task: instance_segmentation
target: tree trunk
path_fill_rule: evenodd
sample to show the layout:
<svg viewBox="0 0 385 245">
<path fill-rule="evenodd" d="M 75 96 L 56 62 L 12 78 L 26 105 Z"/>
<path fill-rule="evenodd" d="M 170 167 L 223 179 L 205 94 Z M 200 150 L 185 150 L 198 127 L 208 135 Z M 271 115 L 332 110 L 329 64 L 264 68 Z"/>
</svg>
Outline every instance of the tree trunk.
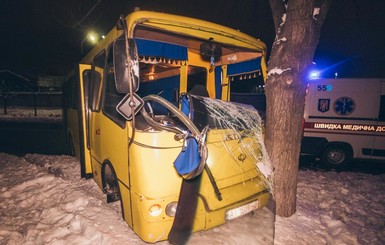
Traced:
<svg viewBox="0 0 385 245">
<path fill-rule="evenodd" d="M 266 146 L 274 168 L 274 198 L 276 202 L 276 215 L 288 217 L 295 213 L 296 209 L 297 180 L 302 130 L 302 124 L 305 101 L 305 94 L 307 83 L 305 74 L 312 63 L 315 50 L 319 40 L 320 28 L 326 14 L 329 4 L 329 0 L 322 1 L 294 0 L 288 1 L 286 6 L 282 0 L 270 0 L 276 31 L 276 37 L 274 41 L 268 66 L 269 71 L 266 86 L 267 109 L 266 114 Z M 316 4 L 323 6 L 324 15 L 320 17 Z"/>
</svg>

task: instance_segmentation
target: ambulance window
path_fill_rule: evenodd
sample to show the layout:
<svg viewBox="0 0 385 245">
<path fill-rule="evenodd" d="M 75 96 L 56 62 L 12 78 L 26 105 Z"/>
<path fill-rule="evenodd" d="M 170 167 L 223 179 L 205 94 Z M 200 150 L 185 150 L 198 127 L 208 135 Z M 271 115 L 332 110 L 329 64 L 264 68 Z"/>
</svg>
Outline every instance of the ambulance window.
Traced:
<svg viewBox="0 0 385 245">
<path fill-rule="evenodd" d="M 385 121 L 385 95 L 382 95 L 381 98 L 380 106 L 379 117 L 379 121 Z"/>
</svg>

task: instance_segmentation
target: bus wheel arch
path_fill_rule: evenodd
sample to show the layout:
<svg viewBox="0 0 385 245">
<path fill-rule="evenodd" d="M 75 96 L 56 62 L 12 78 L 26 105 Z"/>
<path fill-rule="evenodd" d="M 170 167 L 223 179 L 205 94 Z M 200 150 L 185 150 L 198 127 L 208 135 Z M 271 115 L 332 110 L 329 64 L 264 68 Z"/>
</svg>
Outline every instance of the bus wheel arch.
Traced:
<svg viewBox="0 0 385 245">
<path fill-rule="evenodd" d="M 118 183 L 118 179 L 116 175 L 115 171 L 112 165 L 109 161 L 105 161 L 103 165 L 102 172 L 102 179 L 103 191 L 106 193 L 107 197 L 107 203 L 115 202 L 120 200 L 120 191 Z"/>
<path fill-rule="evenodd" d="M 330 142 L 328 145 L 327 144 L 321 154 L 321 161 L 323 165 L 330 168 L 341 169 L 347 167 L 351 162 L 353 158 L 353 149 L 351 145 L 347 143 L 343 142 Z"/>
</svg>

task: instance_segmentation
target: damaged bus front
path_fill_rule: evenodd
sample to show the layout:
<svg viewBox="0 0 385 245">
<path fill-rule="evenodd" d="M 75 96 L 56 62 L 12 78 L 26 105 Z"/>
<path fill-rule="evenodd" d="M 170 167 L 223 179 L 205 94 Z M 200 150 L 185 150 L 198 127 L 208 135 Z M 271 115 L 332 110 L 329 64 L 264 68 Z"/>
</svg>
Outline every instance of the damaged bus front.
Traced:
<svg viewBox="0 0 385 245">
<path fill-rule="evenodd" d="M 92 177 L 106 194 L 108 201 L 121 201 L 123 218 L 139 237 L 146 242 L 155 242 L 168 239 L 177 244 L 184 243 L 192 231 L 207 230 L 266 205 L 272 190 L 272 169 L 264 147 L 262 135 L 263 123 L 257 111 L 252 106 L 230 102 L 230 84 L 234 77 L 244 77 L 253 82 L 264 80 L 266 70 L 264 58 L 266 46 L 262 42 L 236 30 L 201 20 L 155 12 L 138 11 L 119 19 L 117 25 L 82 61 L 76 69 L 77 76 L 69 81 L 77 84 L 71 95 L 79 102 L 76 116 L 66 116 L 67 125 L 78 124 L 75 130 L 68 128 L 67 133 L 70 139 L 77 138 L 77 142 L 71 141 L 75 153 L 80 159 L 83 177 Z"/>
</svg>

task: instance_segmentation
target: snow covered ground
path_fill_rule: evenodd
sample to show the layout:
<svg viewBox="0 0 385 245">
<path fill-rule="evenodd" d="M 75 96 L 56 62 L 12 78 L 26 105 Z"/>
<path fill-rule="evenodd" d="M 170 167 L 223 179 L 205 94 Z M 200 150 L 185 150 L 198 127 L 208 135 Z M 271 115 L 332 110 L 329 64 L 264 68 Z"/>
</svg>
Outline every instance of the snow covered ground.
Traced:
<svg viewBox="0 0 385 245">
<path fill-rule="evenodd" d="M 120 207 L 116 204 L 107 204 L 104 195 L 92 180 L 80 179 L 80 172 L 78 160 L 69 156 L 55 156 L 31 154 L 19 157 L 0 152 L 0 245 L 29 244 L 146 244 L 135 235 L 121 218 Z M 385 174 L 375 175 L 346 172 L 299 170 L 297 212 L 290 218 L 276 218 L 275 227 L 275 244 L 283 245 L 354 244 L 385 244 Z M 242 217 L 208 231 L 195 233 L 188 244 L 260 244 L 259 238 L 265 236 L 255 228 L 264 219 L 263 212 Z M 168 244 L 167 240 L 157 244 Z"/>
<path fill-rule="evenodd" d="M 27 120 L 61 120 L 62 118 L 62 109 L 60 108 L 37 108 L 35 116 L 35 111 L 33 107 L 7 107 L 7 112 L 8 113 L 4 114 L 4 108 L 0 106 L 0 119 L 5 120 L 16 120 L 20 119 Z"/>
<path fill-rule="evenodd" d="M 0 152 L 0 245 L 37 244 L 83 244 L 140 244 L 147 244 L 139 239 L 122 219 L 119 203 L 107 204 L 103 193 L 92 180 L 81 179 L 78 159 L 69 156 L 30 154 L 20 157 Z M 380 245 L 385 244 L 385 174 L 376 175 L 361 173 L 325 171 L 308 169 L 299 171 L 297 206 L 297 212 L 290 218 L 275 217 L 275 245 L 361 244 Z M 188 244 L 214 244 L 218 245 L 247 244 L 266 244 L 266 235 L 260 227 L 271 225 L 271 217 L 266 209 L 231 221 L 226 224 L 208 231 L 194 233 Z M 61 110 L 39 110 L 36 118 L 33 111 L 17 108 L 8 108 L 8 115 L 0 115 L 1 120 L 61 120 Z M 166 240 L 157 244 L 169 244 Z"/>
</svg>

